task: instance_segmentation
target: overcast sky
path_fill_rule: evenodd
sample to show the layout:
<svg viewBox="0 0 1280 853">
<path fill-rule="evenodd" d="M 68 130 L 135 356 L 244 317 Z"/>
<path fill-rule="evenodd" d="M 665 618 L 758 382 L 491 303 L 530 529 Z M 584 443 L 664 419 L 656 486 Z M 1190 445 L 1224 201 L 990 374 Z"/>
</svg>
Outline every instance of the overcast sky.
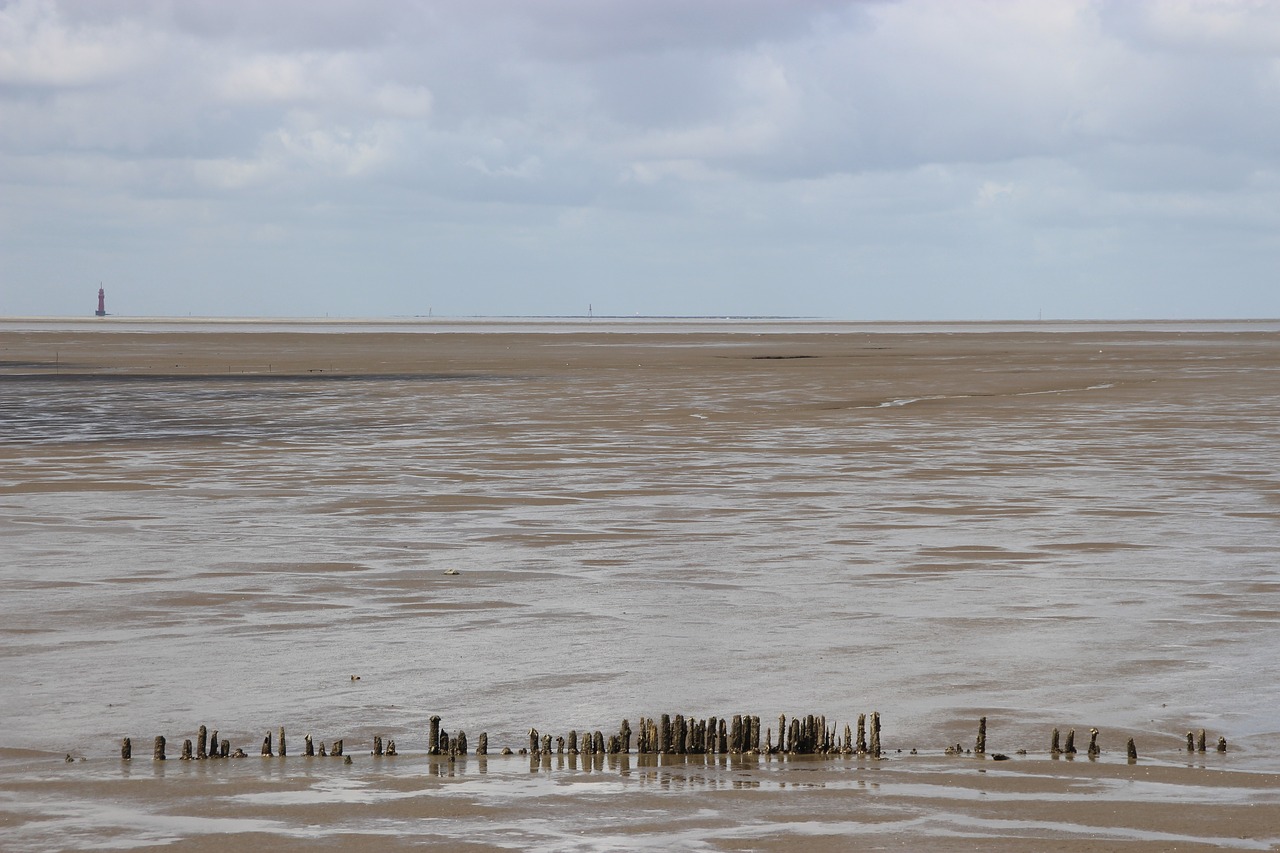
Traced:
<svg viewBox="0 0 1280 853">
<path fill-rule="evenodd" d="M 1280 3 L 1114 0 L 839 2 L 828 0 L 467 0 L 330 2 L 326 0 L 0 0 L 0 316 L 92 314 L 100 281 L 113 314 L 140 316 L 383 316 L 596 315 L 795 315 L 857 320 L 1280 317 Z"/>
</svg>

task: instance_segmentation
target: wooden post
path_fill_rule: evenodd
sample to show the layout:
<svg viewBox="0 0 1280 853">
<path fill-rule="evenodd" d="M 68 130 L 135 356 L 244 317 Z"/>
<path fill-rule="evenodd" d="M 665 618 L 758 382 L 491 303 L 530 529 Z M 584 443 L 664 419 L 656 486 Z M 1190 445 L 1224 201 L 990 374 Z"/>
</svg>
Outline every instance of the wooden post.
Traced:
<svg viewBox="0 0 1280 853">
<path fill-rule="evenodd" d="M 318 749 L 318 755 L 322 757 L 327 756 L 326 746 L 324 742 L 321 742 Z"/>
<path fill-rule="evenodd" d="M 438 716 L 432 716 L 429 721 L 429 730 L 428 755 L 439 755 L 439 738 L 440 722 L 441 718 Z"/>
<path fill-rule="evenodd" d="M 166 742 L 165 737 L 161 735 L 162 736 L 156 736 L 153 749 L 153 760 L 161 761 L 166 760 L 165 750 Z"/>
<path fill-rule="evenodd" d="M 315 754 L 313 740 L 311 734 L 304 735 L 304 755 L 307 757 L 313 757 Z"/>
<path fill-rule="evenodd" d="M 568 748 L 569 754 L 574 755 L 579 754 L 578 737 L 576 729 L 570 730 L 568 738 Z"/>
<path fill-rule="evenodd" d="M 743 739 L 742 730 L 742 719 L 741 715 L 734 715 L 731 721 L 729 731 L 729 753 L 736 754 L 742 752 L 742 743 Z"/>
<path fill-rule="evenodd" d="M 1061 754 L 1060 743 L 1060 736 L 1059 729 L 1055 728 L 1052 730 L 1050 756 L 1057 757 Z"/>
<path fill-rule="evenodd" d="M 342 738 L 334 741 L 330 754 L 333 756 L 343 756 L 343 748 L 344 744 Z"/>
<path fill-rule="evenodd" d="M 220 748 L 219 750 L 221 758 L 225 759 L 229 757 L 231 753 L 230 743 L 228 739 L 222 739 L 220 742 Z"/>
<path fill-rule="evenodd" d="M 673 742 L 672 746 L 674 754 L 685 754 L 687 747 L 688 724 L 682 714 L 676 714 L 674 718 L 672 727 L 673 737 Z"/>
<path fill-rule="evenodd" d="M 394 739 L 388 739 L 387 744 L 385 755 L 390 756 L 394 756 L 398 754 L 396 749 L 396 745 Z"/>
<path fill-rule="evenodd" d="M 760 720 L 759 716 L 753 715 L 750 719 L 750 736 L 748 742 L 748 747 L 752 752 L 759 753 L 761 745 L 761 737 Z"/>
<path fill-rule="evenodd" d="M 868 751 L 866 736 L 866 714 L 859 714 L 857 722 L 857 754 L 866 754 Z"/>
<path fill-rule="evenodd" d="M 659 737 L 659 752 L 663 754 L 671 754 L 673 746 L 672 743 L 671 720 L 668 714 L 662 714 L 661 719 Z"/>
<path fill-rule="evenodd" d="M 373 739 L 373 749 L 372 754 L 375 756 L 383 756 L 383 742 L 380 735 L 375 735 Z"/>
<path fill-rule="evenodd" d="M 980 718 L 979 727 L 974 750 L 975 754 L 980 756 L 985 754 L 986 750 L 986 728 L 987 718 L 984 716 Z"/>
<path fill-rule="evenodd" d="M 265 757 L 272 755 L 272 736 L 269 732 L 265 737 L 261 750 L 261 755 Z"/>
<path fill-rule="evenodd" d="M 121 759 L 125 761 L 131 761 L 131 739 L 128 737 L 123 737 L 121 744 Z"/>
<path fill-rule="evenodd" d="M 1206 752 L 1206 733 L 1204 729 L 1199 729 L 1197 736 L 1196 744 L 1198 752 Z"/>
<path fill-rule="evenodd" d="M 286 748 L 285 729 L 282 725 L 279 729 L 278 755 L 281 757 L 286 757 Z"/>
<path fill-rule="evenodd" d="M 706 731 L 704 734 L 704 750 L 706 754 L 717 754 L 719 721 L 716 716 L 712 716 L 707 719 Z"/>
<path fill-rule="evenodd" d="M 198 729 L 196 747 L 197 745 L 196 760 L 207 759 L 207 729 L 205 725 L 200 725 Z"/>
<path fill-rule="evenodd" d="M 605 747 L 603 733 L 599 730 L 594 732 L 593 743 L 593 753 L 598 755 L 605 753 Z"/>
<path fill-rule="evenodd" d="M 625 753 L 629 753 L 631 748 L 631 743 L 632 731 L 628 719 L 623 719 L 620 729 L 621 752 Z"/>
<path fill-rule="evenodd" d="M 873 712 L 871 716 L 871 753 L 872 757 L 877 759 L 881 758 L 881 724 L 879 712 Z"/>
<path fill-rule="evenodd" d="M 852 728 L 847 722 L 844 728 L 844 733 L 842 749 L 842 753 L 847 754 L 851 754 L 853 750 Z"/>
<path fill-rule="evenodd" d="M 1218 740 L 1216 748 L 1218 753 L 1225 753 L 1227 750 L 1227 742 L 1224 736 L 1220 736 Z"/>
<path fill-rule="evenodd" d="M 552 751 L 551 746 L 551 735 L 543 735 L 541 738 L 541 754 L 550 755 Z"/>
<path fill-rule="evenodd" d="M 193 759 L 192 739 L 185 739 L 183 745 L 180 760 L 184 760 L 189 761 Z"/>
<path fill-rule="evenodd" d="M 1090 743 L 1088 748 L 1087 755 L 1092 758 L 1096 758 L 1100 753 L 1100 749 L 1097 743 L 1097 740 L 1099 732 L 1096 728 L 1090 728 Z"/>
<path fill-rule="evenodd" d="M 1192 731 L 1188 731 L 1186 735 L 1186 744 L 1187 750 L 1190 754 L 1195 751 L 1194 735 Z"/>
<path fill-rule="evenodd" d="M 1136 747 L 1133 738 L 1129 738 L 1127 744 L 1127 755 L 1129 762 L 1135 762 L 1138 757 Z"/>
<path fill-rule="evenodd" d="M 487 732 L 481 732 L 478 739 L 478 744 L 476 754 L 479 755 L 487 755 L 488 751 L 488 739 Z"/>
<path fill-rule="evenodd" d="M 224 757 L 221 752 L 220 746 L 221 746 L 217 730 L 212 730 L 210 737 L 209 758 L 217 758 Z"/>
<path fill-rule="evenodd" d="M 1075 729 L 1070 729 L 1067 735 L 1065 747 L 1064 749 L 1064 753 L 1070 755 L 1074 755 L 1077 751 L 1074 745 Z"/>
</svg>

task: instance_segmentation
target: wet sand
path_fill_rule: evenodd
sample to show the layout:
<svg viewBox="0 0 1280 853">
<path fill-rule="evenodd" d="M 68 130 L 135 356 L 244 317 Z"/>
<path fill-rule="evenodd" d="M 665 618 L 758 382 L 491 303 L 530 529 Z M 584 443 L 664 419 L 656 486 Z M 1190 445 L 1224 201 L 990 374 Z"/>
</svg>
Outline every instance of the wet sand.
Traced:
<svg viewBox="0 0 1280 853">
<path fill-rule="evenodd" d="M 400 849 L 426 843 L 449 849 L 848 849 L 853 846 L 951 850 L 1271 849 L 1280 843 L 1280 386 L 1280 337 L 1272 327 L 884 330 L 778 323 L 759 329 L 633 325 L 529 331 L 514 323 L 483 331 L 212 328 L 31 325 L 0 328 L 0 669 L 0 825 L 7 850 L 145 846 L 221 850 L 230 832 L 284 849 Z M 876 709 L 885 717 L 886 760 L 630 757 L 587 768 L 495 756 L 449 765 L 424 755 L 427 716 L 516 748 L 531 725 L 553 735 L 661 714 L 822 713 L 841 724 Z M 232 762 L 150 762 L 150 738 L 166 734 L 171 758 L 203 722 L 252 755 Z M 343 736 L 355 760 L 257 757 L 263 735 L 280 725 L 328 741 Z M 1050 729 L 1102 730 L 1098 760 L 1049 758 Z M 941 754 L 949 743 L 971 745 L 980 715 L 1005 762 Z M 402 756 L 369 757 L 373 734 L 396 738 Z M 1208 730 L 1210 752 L 1187 755 L 1185 733 Z M 122 735 L 134 737 L 134 761 L 118 761 Z M 1132 736 L 1141 759 L 1124 760 Z"/>
</svg>

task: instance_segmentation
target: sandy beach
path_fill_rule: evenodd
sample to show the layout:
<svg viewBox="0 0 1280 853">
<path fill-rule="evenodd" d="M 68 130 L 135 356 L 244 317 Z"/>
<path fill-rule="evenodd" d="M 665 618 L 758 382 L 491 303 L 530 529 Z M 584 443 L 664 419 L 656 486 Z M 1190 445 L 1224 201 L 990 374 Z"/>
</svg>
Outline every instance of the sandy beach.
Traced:
<svg viewBox="0 0 1280 853">
<path fill-rule="evenodd" d="M 326 325 L 97 322 L 0 323 L 0 829 L 2 850 L 165 849 L 498 850 L 1265 850 L 1280 847 L 1280 343 L 1275 324 L 1083 324 L 925 328 L 777 322 Z M 555 737 L 660 715 L 822 715 L 839 728 L 874 710 L 884 717 L 884 757 L 747 755 L 427 756 L 427 718 L 519 750 L 531 726 Z M 247 759 L 175 761 L 200 724 L 218 729 Z M 1100 756 L 1050 756 L 1052 729 L 1099 732 Z M 303 734 L 343 741 L 353 762 L 300 755 Z M 988 719 L 988 754 L 944 755 L 947 746 L 971 747 L 981 717 Z M 289 730 L 289 756 L 258 756 L 264 734 Z M 400 756 L 370 756 L 374 736 L 396 739 Z M 1207 751 L 1187 753 L 1186 733 L 1207 731 Z M 168 761 L 150 760 L 155 735 L 168 737 Z"/>
</svg>

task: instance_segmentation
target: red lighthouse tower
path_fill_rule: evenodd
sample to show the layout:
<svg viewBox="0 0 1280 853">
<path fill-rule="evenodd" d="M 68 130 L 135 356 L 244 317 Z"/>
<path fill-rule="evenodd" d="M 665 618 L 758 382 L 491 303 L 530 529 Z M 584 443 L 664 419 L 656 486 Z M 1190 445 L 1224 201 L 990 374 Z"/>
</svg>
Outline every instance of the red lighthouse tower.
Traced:
<svg viewBox="0 0 1280 853">
<path fill-rule="evenodd" d="M 98 293 L 98 300 L 97 309 L 95 313 L 96 316 L 101 317 L 106 316 L 105 305 L 105 291 L 101 286 Z"/>
</svg>

